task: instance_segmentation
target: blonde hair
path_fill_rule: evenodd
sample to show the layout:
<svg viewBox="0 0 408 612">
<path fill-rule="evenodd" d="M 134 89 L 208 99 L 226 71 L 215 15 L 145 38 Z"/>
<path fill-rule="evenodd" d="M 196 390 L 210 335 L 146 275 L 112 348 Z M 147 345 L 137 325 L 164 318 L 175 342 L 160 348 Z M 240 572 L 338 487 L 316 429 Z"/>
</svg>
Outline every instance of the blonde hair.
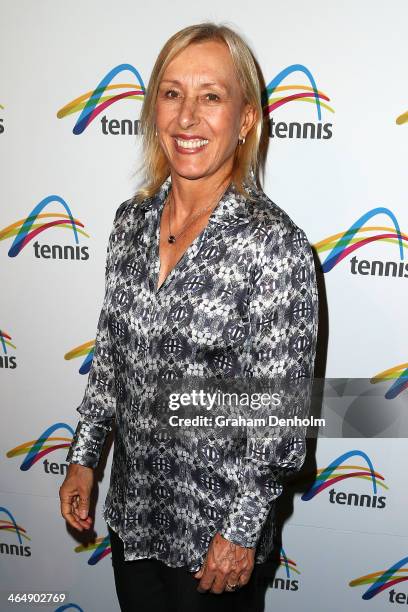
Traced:
<svg viewBox="0 0 408 612">
<path fill-rule="evenodd" d="M 263 162 L 261 142 L 263 134 L 263 117 L 261 97 L 261 73 L 252 52 L 241 36 L 227 26 L 208 22 L 190 26 L 176 33 L 165 43 L 156 60 L 145 95 L 140 119 L 143 142 L 143 162 L 138 171 L 142 170 L 144 175 L 143 185 L 135 195 L 136 202 L 153 196 L 170 174 L 170 167 L 161 147 L 156 133 L 155 120 L 155 108 L 160 82 L 167 67 L 177 54 L 191 44 L 207 41 L 219 41 L 225 43 L 229 49 L 245 101 L 254 107 L 257 115 L 255 123 L 247 135 L 244 144 L 237 144 L 231 180 L 238 192 L 247 197 L 251 197 L 244 185 L 253 186 L 259 183 L 259 171 Z"/>
</svg>

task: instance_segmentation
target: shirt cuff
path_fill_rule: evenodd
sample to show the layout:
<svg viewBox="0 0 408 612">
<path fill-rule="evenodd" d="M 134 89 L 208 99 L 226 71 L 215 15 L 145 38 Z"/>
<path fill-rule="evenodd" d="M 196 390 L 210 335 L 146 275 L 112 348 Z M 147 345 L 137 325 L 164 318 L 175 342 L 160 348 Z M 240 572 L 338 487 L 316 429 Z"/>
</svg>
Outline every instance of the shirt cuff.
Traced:
<svg viewBox="0 0 408 612">
<path fill-rule="evenodd" d="M 219 532 L 223 537 L 237 545 L 248 548 L 252 548 L 256 546 L 260 538 L 261 532 L 270 510 L 271 504 L 263 499 L 259 499 L 255 492 L 250 492 L 244 494 L 238 492 L 229 508 Z M 276 497 L 280 494 L 282 487 L 280 484 L 276 484 L 277 490 L 275 492 Z"/>
<path fill-rule="evenodd" d="M 109 430 L 103 424 L 92 424 L 88 423 L 84 420 L 80 420 L 74 433 L 73 439 L 67 454 L 66 459 L 67 463 L 73 463 L 82 465 L 86 467 L 95 468 L 98 464 L 104 443 Z"/>
</svg>

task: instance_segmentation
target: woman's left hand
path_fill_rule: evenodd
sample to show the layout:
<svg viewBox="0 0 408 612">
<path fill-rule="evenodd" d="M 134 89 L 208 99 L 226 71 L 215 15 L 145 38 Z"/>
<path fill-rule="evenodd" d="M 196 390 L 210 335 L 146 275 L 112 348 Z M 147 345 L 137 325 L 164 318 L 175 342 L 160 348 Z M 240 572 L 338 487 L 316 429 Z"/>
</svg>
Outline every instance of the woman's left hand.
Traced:
<svg viewBox="0 0 408 612">
<path fill-rule="evenodd" d="M 228 588 L 237 585 L 237 588 L 244 586 L 249 580 L 254 566 L 255 548 L 247 548 L 237 545 L 226 539 L 217 531 L 211 542 L 206 557 L 202 566 L 199 571 L 194 574 L 194 577 L 200 580 L 197 590 L 200 592 L 210 591 L 214 593 L 219 594 L 224 591 L 232 591 L 236 588 Z"/>
</svg>

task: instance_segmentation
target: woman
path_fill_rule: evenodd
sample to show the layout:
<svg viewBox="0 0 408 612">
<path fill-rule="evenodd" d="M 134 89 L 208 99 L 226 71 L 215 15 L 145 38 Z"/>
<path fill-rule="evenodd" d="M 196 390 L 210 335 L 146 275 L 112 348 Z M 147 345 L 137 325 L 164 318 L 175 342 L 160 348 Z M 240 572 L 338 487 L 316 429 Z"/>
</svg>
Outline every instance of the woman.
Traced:
<svg viewBox="0 0 408 612">
<path fill-rule="evenodd" d="M 206 23 L 185 28 L 170 38 L 156 60 L 142 110 L 146 181 L 136 197 L 119 205 L 108 247 L 105 297 L 98 325 L 94 355 L 83 402 L 77 409 L 81 415 L 67 458 L 70 469 L 60 491 L 62 516 L 77 530 L 90 529 L 92 520 L 88 513 L 94 474 L 107 433 L 115 422 L 115 441 L 110 485 L 103 512 L 109 530 L 116 589 L 122 610 L 206 610 L 256 610 L 259 593 L 258 571 L 272 549 L 273 503 L 282 491 L 281 476 L 300 468 L 306 455 L 304 435 L 263 440 L 261 450 L 251 438 L 244 447 L 209 435 L 187 437 L 181 443 L 164 428 L 155 428 L 154 401 L 160 383 L 190 376 L 230 379 L 281 378 L 293 388 L 299 379 L 312 379 L 317 331 L 317 295 L 312 253 L 304 232 L 259 188 L 260 146 L 263 123 L 260 80 L 252 53 L 239 35 L 227 27 Z"/>
</svg>

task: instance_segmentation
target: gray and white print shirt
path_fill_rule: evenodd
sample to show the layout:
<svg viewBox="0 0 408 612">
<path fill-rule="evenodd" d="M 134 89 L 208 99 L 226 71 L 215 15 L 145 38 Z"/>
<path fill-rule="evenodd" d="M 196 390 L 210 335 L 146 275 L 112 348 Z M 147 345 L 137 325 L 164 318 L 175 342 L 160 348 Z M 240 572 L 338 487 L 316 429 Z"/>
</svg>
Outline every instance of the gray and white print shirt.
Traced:
<svg viewBox="0 0 408 612">
<path fill-rule="evenodd" d="M 255 563 L 265 562 L 273 546 L 273 504 L 283 489 L 283 477 L 302 468 L 307 447 L 304 434 L 264 440 L 262 452 L 249 439 L 237 444 L 210 436 L 178 438 L 155 428 L 150 409 L 158 383 L 190 376 L 225 379 L 280 378 L 293 387 L 298 379 L 313 378 L 317 334 L 318 300 L 313 253 L 304 231 L 258 187 L 249 186 L 250 199 L 238 193 L 232 182 L 212 212 L 204 230 L 195 238 L 158 290 L 160 218 L 172 182 L 169 176 L 155 196 L 136 204 L 132 198 L 118 206 L 107 249 L 105 293 L 97 327 L 94 354 L 82 402 L 77 409 L 80 417 L 66 461 L 96 468 L 107 434 L 113 429 L 114 443 L 110 484 L 103 508 L 103 517 L 124 541 L 125 559 L 156 558 L 173 567 L 186 566 L 191 572 L 199 570 L 215 532 L 244 547 L 256 547 Z"/>
</svg>

